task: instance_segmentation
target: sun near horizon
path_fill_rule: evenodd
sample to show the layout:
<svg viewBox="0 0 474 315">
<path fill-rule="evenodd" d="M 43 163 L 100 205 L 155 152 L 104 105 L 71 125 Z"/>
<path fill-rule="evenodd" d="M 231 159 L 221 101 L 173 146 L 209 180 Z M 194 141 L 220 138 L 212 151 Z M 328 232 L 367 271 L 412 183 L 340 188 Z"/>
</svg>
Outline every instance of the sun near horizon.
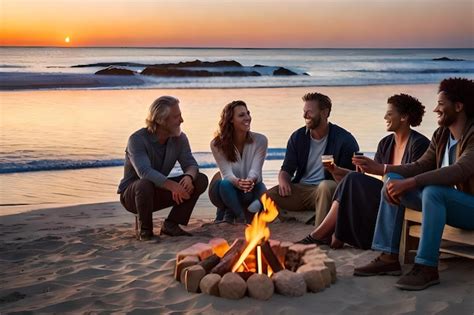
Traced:
<svg viewBox="0 0 474 315">
<path fill-rule="evenodd" d="M 64 42 L 67 44 L 69 44 L 71 40 L 69 36 L 67 36 L 66 38 L 65 36 Z"/>
</svg>

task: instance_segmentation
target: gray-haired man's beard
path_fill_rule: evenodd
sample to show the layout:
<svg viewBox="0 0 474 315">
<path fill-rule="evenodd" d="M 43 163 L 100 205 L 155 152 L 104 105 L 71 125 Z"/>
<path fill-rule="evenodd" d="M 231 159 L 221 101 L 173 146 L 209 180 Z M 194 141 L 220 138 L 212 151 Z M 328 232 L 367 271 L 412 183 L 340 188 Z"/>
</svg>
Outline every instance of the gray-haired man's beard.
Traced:
<svg viewBox="0 0 474 315">
<path fill-rule="evenodd" d="M 182 131 L 181 130 L 180 126 L 176 128 L 173 128 L 172 132 L 171 133 L 172 136 L 176 137 L 180 136 Z"/>
</svg>

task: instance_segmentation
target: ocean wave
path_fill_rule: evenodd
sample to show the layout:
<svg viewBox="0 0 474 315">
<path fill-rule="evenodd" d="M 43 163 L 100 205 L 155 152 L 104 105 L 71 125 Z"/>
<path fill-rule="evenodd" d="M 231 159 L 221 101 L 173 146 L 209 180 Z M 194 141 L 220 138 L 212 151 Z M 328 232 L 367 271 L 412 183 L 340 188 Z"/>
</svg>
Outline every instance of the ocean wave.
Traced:
<svg viewBox="0 0 474 315">
<path fill-rule="evenodd" d="M 78 160 L 72 159 L 49 159 L 27 160 L 21 161 L 19 157 L 12 159 L 10 156 L 9 161 L 0 162 L 0 174 L 7 174 L 46 171 L 71 170 L 110 167 L 123 166 L 124 162 L 124 159 L 82 159 Z M 195 152 L 193 154 L 197 161 L 200 168 L 213 168 L 217 167 L 211 152 Z M 266 160 L 282 160 L 284 157 L 286 149 L 282 148 L 269 148 L 267 153 Z"/>
<path fill-rule="evenodd" d="M 22 65 L 8 64 L 0 64 L 0 68 L 27 68 L 27 67 Z"/>
<path fill-rule="evenodd" d="M 381 73 L 416 74 L 433 74 L 456 73 L 474 73 L 474 69 L 457 68 L 455 69 L 452 68 L 448 69 L 393 69 L 377 70 L 363 69 L 345 70 L 341 70 L 338 72 L 359 73 Z"/>
<path fill-rule="evenodd" d="M 316 86 L 365 86 L 407 84 L 426 84 L 437 83 L 449 74 L 470 78 L 474 78 L 474 68 L 470 67 L 462 68 L 455 68 L 451 67 L 447 69 L 418 69 L 414 68 L 388 69 L 345 69 L 330 71 L 308 71 L 309 75 L 287 76 L 283 77 L 275 76 L 241 77 L 208 77 L 202 78 L 158 77 L 138 75 L 130 76 L 103 76 L 79 73 L 29 72 L 12 72 L 0 71 L 0 91 L 21 90 L 78 89 L 187 89 L 212 89 L 269 88 L 303 87 Z"/>
</svg>

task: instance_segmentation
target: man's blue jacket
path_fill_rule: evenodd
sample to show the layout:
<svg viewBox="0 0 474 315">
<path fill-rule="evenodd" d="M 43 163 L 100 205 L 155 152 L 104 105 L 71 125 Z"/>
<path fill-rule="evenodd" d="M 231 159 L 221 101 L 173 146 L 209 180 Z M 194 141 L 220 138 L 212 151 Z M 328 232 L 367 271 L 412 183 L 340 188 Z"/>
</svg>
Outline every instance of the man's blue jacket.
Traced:
<svg viewBox="0 0 474 315">
<path fill-rule="evenodd" d="M 311 137 L 309 128 L 303 127 L 295 131 L 290 137 L 288 141 L 285 157 L 281 170 L 285 171 L 292 176 L 292 183 L 299 183 L 306 170 L 309 154 Z M 352 160 L 353 153 L 359 151 L 359 147 L 357 142 L 350 132 L 334 124 L 329 123 L 329 128 L 327 144 L 323 155 L 333 155 L 335 164 L 341 167 L 354 170 L 355 166 L 352 164 Z M 325 170 L 325 179 L 333 179 L 331 174 Z"/>
</svg>

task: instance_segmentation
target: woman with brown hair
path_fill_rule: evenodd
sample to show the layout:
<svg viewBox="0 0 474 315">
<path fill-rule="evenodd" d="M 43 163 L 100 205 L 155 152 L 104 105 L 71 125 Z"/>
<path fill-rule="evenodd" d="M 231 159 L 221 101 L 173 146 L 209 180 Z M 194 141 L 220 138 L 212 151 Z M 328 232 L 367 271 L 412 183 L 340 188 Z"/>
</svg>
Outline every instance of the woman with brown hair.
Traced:
<svg viewBox="0 0 474 315">
<path fill-rule="evenodd" d="M 230 223 L 245 223 L 249 221 L 250 214 L 244 210 L 249 207 L 252 212 L 257 212 L 262 208 L 258 198 L 267 190 L 262 181 L 262 169 L 267 150 L 268 140 L 264 135 L 250 131 L 251 117 L 245 102 L 239 100 L 227 104 L 222 111 L 218 130 L 210 146 L 220 172 L 220 177 L 216 174 L 209 187 L 209 194 L 211 202 L 218 208 L 216 221 L 224 221 Z"/>
</svg>

